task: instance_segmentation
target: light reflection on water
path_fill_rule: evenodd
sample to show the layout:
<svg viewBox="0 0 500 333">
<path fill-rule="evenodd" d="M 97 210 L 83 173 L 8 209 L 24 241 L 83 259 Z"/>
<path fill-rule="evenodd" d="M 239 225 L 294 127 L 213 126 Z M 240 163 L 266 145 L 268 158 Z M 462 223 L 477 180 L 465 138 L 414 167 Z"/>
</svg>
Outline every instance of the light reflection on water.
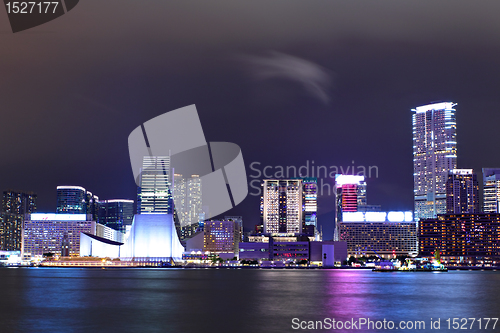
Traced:
<svg viewBox="0 0 500 333">
<path fill-rule="evenodd" d="M 495 272 L 401 273 L 379 273 L 362 270 L 259 270 L 205 269 L 197 270 L 167 269 L 86 269 L 30 268 L 8 269 L 0 269 L 0 314 L 1 332 L 236 332 L 292 332 L 292 317 L 307 320 L 366 318 L 374 320 L 425 320 L 440 318 L 500 317 L 500 301 L 498 295 L 500 284 L 500 274 Z"/>
</svg>

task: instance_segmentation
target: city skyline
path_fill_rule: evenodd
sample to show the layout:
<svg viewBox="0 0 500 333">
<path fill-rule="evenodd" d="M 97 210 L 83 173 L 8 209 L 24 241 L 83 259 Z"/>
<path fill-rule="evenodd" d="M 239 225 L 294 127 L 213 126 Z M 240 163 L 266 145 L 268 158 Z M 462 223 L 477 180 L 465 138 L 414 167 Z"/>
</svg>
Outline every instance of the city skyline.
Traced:
<svg viewBox="0 0 500 333">
<path fill-rule="evenodd" d="M 346 2 L 313 6 L 291 1 L 289 11 L 283 12 L 279 6 L 257 2 L 243 5 L 229 15 L 220 17 L 221 5 L 200 4 L 199 20 L 186 29 L 174 13 L 188 11 L 184 4 L 158 5 L 154 11 L 163 13 L 161 17 L 145 18 L 145 12 L 133 1 L 119 9 L 149 24 L 139 27 L 118 15 L 111 31 L 106 22 L 113 9 L 110 3 L 99 7 L 91 3 L 79 7 L 63 17 L 28 31 L 12 34 L 6 20 L 0 22 L 3 61 L 0 67 L 4 80 L 0 149 L 5 154 L 0 169 L 0 188 L 37 192 L 39 211 L 52 211 L 56 203 L 55 186 L 70 184 L 88 188 L 101 197 L 135 199 L 136 191 L 127 149 L 127 136 L 137 125 L 167 111 L 196 103 L 207 140 L 235 142 L 241 147 L 248 173 L 251 162 L 261 162 L 261 167 L 281 165 L 298 167 L 312 160 L 318 165 L 347 167 L 353 165 L 378 166 L 378 178 L 366 178 L 371 200 L 388 210 L 407 210 L 413 208 L 411 109 L 437 101 L 457 102 L 457 163 L 462 168 L 470 168 L 479 173 L 482 167 L 500 167 L 500 156 L 492 153 L 499 138 L 494 126 L 500 116 L 494 111 L 499 104 L 496 89 L 500 84 L 500 52 L 495 45 L 500 36 L 500 24 L 493 15 L 498 4 L 471 9 L 466 2 L 418 3 L 410 5 L 368 4 L 360 11 L 358 5 Z M 317 70 L 321 74 L 312 81 L 301 81 L 290 75 L 267 76 L 276 60 Z M 244 216 L 246 230 L 258 223 L 259 197 L 248 196 L 240 205 L 226 214 Z M 318 221 L 327 235 L 326 222 L 334 216 L 334 196 L 318 196 Z M 90 32 L 86 20 L 91 11 L 95 20 Z M 95 37 L 87 44 L 78 44 L 90 33 Z M 282 33 L 273 28 L 277 21 L 283 23 Z M 25 66 L 36 68 L 37 80 Z M 146 35 L 153 43 L 145 43 L 141 37 Z M 385 15 L 367 15 L 374 10 Z M 300 19 L 317 16 L 315 21 Z M 261 19 L 263 5 L 267 14 Z M 211 24 L 216 14 L 218 24 Z M 168 47 L 174 40 L 177 48 Z"/>
</svg>

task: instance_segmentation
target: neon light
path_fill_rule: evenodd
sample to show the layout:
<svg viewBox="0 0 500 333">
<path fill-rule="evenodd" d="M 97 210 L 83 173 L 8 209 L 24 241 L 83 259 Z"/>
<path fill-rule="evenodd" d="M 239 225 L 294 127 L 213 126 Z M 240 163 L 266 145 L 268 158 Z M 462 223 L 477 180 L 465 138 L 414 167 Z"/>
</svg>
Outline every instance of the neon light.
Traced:
<svg viewBox="0 0 500 333">
<path fill-rule="evenodd" d="M 358 185 L 362 182 L 364 182 L 364 176 L 352 175 L 335 174 L 335 181 L 337 186 L 341 186 L 347 184 L 354 184 Z"/>
<path fill-rule="evenodd" d="M 343 212 L 342 215 L 342 221 L 345 222 L 364 222 L 364 213 L 362 212 Z"/>
<path fill-rule="evenodd" d="M 438 103 L 420 106 L 413 109 L 411 110 L 420 113 L 426 112 L 432 110 L 452 110 L 454 111 L 453 107 L 457 105 L 457 103 L 449 102 L 441 102 L 443 103 Z"/>
<path fill-rule="evenodd" d="M 370 222 L 382 222 L 386 221 L 387 212 L 366 212 L 365 217 L 365 221 Z"/>
<path fill-rule="evenodd" d="M 101 202 L 113 203 L 120 202 L 127 203 L 131 203 L 135 202 L 133 200 L 123 199 L 113 199 L 109 200 L 105 200 Z"/>
<path fill-rule="evenodd" d="M 76 189 L 86 191 L 85 188 L 78 186 L 57 186 L 57 190 L 62 189 Z"/>
<path fill-rule="evenodd" d="M 388 221 L 393 222 L 403 222 L 405 219 L 405 214 L 406 213 L 402 212 L 390 211 L 392 212 L 388 212 L 387 217 Z"/>
<path fill-rule="evenodd" d="M 86 214 L 66 214 L 44 213 L 34 213 L 30 215 L 31 222 L 32 221 L 40 221 L 44 220 L 51 221 L 86 221 L 87 219 Z"/>
</svg>

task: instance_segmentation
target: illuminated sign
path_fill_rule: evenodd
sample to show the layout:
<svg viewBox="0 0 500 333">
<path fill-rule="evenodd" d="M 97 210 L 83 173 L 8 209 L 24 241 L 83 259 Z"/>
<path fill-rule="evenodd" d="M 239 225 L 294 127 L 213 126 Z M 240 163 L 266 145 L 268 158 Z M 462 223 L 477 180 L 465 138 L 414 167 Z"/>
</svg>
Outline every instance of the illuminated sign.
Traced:
<svg viewBox="0 0 500 333">
<path fill-rule="evenodd" d="M 411 111 L 415 111 L 418 113 L 426 112 L 432 110 L 453 110 L 453 107 L 458 104 L 450 102 L 449 102 L 442 102 L 444 103 L 439 103 L 421 106 L 414 109 Z"/>
<path fill-rule="evenodd" d="M 349 175 L 337 174 L 335 177 L 335 181 L 337 186 L 341 186 L 345 184 L 356 184 L 358 185 L 362 182 L 364 182 L 364 176 L 353 175 Z"/>
<path fill-rule="evenodd" d="M 86 221 L 87 219 L 86 214 L 65 214 L 45 213 L 34 213 L 30 215 L 31 217 L 31 221 L 41 221 L 45 220 L 50 221 Z"/>
<path fill-rule="evenodd" d="M 342 222 L 413 222 L 413 213 L 410 211 L 391 211 L 387 212 L 342 212 Z"/>
</svg>

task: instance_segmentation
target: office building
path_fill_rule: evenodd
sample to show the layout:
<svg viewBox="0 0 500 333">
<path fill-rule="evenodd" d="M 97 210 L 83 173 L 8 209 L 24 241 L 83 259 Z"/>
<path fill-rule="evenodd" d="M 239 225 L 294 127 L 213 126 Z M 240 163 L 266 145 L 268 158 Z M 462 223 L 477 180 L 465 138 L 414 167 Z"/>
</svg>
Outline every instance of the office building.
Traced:
<svg viewBox="0 0 500 333">
<path fill-rule="evenodd" d="M 139 182 L 137 206 L 137 214 L 143 214 L 157 213 L 172 214 L 173 212 L 173 199 L 171 191 L 170 156 L 144 156 L 140 175 L 139 176 Z"/>
<path fill-rule="evenodd" d="M 281 233 L 290 234 L 298 234 L 302 233 L 303 215 L 303 194 L 302 179 L 296 179 L 274 180 L 271 179 L 263 181 L 263 195 L 261 199 L 261 215 L 263 223 L 264 234 L 277 234 Z"/>
<path fill-rule="evenodd" d="M 91 219 L 97 222 L 99 210 L 99 197 L 93 194 L 89 191 L 86 191 L 86 195 L 85 210 L 86 214 L 90 214 L 92 218 Z"/>
<path fill-rule="evenodd" d="M 316 232 L 318 224 L 317 219 L 317 197 L 318 193 L 317 178 L 303 178 L 303 200 L 304 206 L 303 210 L 304 217 L 303 232 L 312 235 L 314 235 Z"/>
<path fill-rule="evenodd" d="M 345 212 L 340 223 L 340 239 L 347 242 L 347 249 L 349 256 L 355 256 L 355 257 L 376 255 L 387 258 L 396 255 L 417 255 L 418 250 L 417 235 L 417 224 L 413 219 L 412 212 L 392 211 L 388 212 Z"/>
<path fill-rule="evenodd" d="M 25 218 L 25 214 L 30 214 L 36 212 L 37 199 L 37 195 L 31 192 L 24 192 L 11 190 L 3 191 L 2 208 L 0 215 L 0 250 L 11 251 L 20 251 L 22 242 L 22 230 L 23 222 Z"/>
<path fill-rule="evenodd" d="M 343 212 L 357 212 L 367 205 L 366 194 L 366 184 L 364 176 L 358 175 L 349 175 L 337 174 L 335 177 L 336 212 L 335 226 L 334 231 L 334 240 L 339 241 L 339 225 L 342 220 Z"/>
<path fill-rule="evenodd" d="M 500 214 L 496 213 L 478 213 L 476 214 L 443 214 L 434 219 L 429 219 L 420 221 L 419 226 L 419 242 L 420 256 L 430 256 L 434 255 L 435 251 L 439 251 L 442 261 L 450 263 L 475 263 L 479 260 L 485 260 L 489 259 L 500 260 Z"/>
<path fill-rule="evenodd" d="M 480 213 L 479 192 L 479 187 L 476 174 L 474 173 L 472 169 L 455 169 L 450 172 L 446 185 L 446 198 L 447 208 L 446 210 L 448 214 L 475 213 Z"/>
<path fill-rule="evenodd" d="M 237 222 L 233 221 L 205 221 L 204 226 L 204 251 L 207 251 L 215 253 L 233 253 L 236 257 L 238 254 L 239 244 L 241 236 L 240 228 Z"/>
<path fill-rule="evenodd" d="M 131 226 L 133 220 L 134 212 L 134 200 L 116 199 L 111 200 L 103 200 L 98 202 L 98 215 L 97 222 L 101 224 L 109 227 L 115 230 L 122 232 L 126 232 L 127 226 Z"/>
<path fill-rule="evenodd" d="M 415 220 L 434 218 L 439 214 L 446 214 L 446 183 L 450 172 L 457 167 L 457 151 L 455 103 L 449 102 L 443 102 L 418 107 L 412 110 L 413 138 L 414 196 Z"/>
<path fill-rule="evenodd" d="M 65 214 L 87 214 L 87 192 L 85 188 L 78 186 L 57 186 L 57 202 L 56 213 Z"/>
<path fill-rule="evenodd" d="M 500 213 L 500 168 L 482 168 L 483 178 L 483 212 L 488 213 Z"/>
<path fill-rule="evenodd" d="M 205 216 L 202 205 L 202 189 L 201 178 L 197 175 L 192 175 L 186 179 L 182 174 L 174 174 L 173 196 L 174 204 L 174 217 L 178 224 L 180 239 L 183 240 L 192 236 L 203 223 Z"/>
</svg>

